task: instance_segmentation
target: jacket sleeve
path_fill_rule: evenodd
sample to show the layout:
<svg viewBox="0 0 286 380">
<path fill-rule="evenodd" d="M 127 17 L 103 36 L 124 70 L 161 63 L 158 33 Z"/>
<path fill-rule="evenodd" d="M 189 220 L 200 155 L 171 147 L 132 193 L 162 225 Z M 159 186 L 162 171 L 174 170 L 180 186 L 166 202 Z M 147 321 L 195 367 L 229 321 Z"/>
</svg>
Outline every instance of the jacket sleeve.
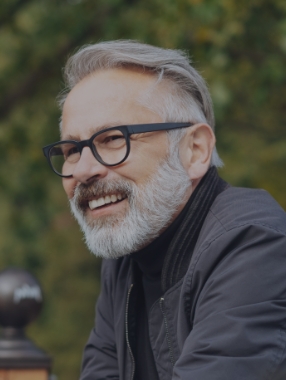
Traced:
<svg viewBox="0 0 286 380">
<path fill-rule="evenodd" d="M 97 302 L 95 327 L 91 332 L 89 339 L 84 349 L 82 365 L 82 371 L 80 380 L 119 380 L 119 374 L 118 365 L 113 322 L 113 304 L 107 280 L 107 268 L 106 263 L 104 260 L 102 264 L 101 283 L 101 292 Z"/>
<path fill-rule="evenodd" d="M 262 225 L 252 225 L 239 227 L 226 232 L 210 243 L 205 244 L 205 248 L 194 258 L 193 271 L 189 280 L 191 284 L 190 288 L 194 306 L 191 312 L 191 331 L 184 343 L 182 351 L 175 365 L 172 380 L 286 380 L 286 336 L 285 332 L 286 322 L 286 240 L 285 233 Z"/>
</svg>

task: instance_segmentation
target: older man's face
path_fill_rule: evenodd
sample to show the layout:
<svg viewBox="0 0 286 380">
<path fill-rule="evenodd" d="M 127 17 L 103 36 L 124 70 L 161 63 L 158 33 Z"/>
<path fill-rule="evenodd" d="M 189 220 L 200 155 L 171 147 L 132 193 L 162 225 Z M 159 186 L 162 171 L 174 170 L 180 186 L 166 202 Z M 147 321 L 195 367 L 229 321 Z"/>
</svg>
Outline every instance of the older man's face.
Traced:
<svg viewBox="0 0 286 380">
<path fill-rule="evenodd" d="M 168 178 L 165 168 L 160 175 L 158 171 L 166 161 L 169 154 L 169 143 L 165 131 L 131 135 L 131 152 L 126 161 L 119 165 L 112 167 L 104 166 L 97 161 L 88 147 L 84 148 L 80 159 L 75 168 L 72 178 L 63 178 L 64 188 L 73 206 L 78 202 L 79 207 L 76 216 L 82 226 L 85 225 L 89 228 L 97 227 L 97 239 L 105 228 L 113 228 L 106 231 L 106 235 L 102 240 L 106 246 L 108 236 L 116 234 L 116 228 L 129 220 L 129 224 L 125 224 L 125 229 L 133 228 L 133 224 L 139 224 L 143 216 L 147 220 L 149 213 L 156 225 L 156 212 L 164 215 L 165 209 L 158 210 L 162 206 L 166 207 L 167 212 L 165 217 L 169 223 L 174 219 L 184 206 L 186 199 L 181 192 L 174 208 L 168 210 L 174 192 L 179 193 L 179 189 L 169 186 L 173 179 L 176 172 L 181 171 L 177 167 Z M 68 96 L 63 108 L 62 139 L 82 140 L 87 139 L 100 129 L 119 125 L 164 122 L 159 116 L 140 104 L 138 100 L 151 89 L 156 80 L 153 76 L 123 69 L 111 69 L 97 72 L 85 78 L 75 86 Z M 147 193 L 146 188 L 151 181 L 158 192 L 157 200 L 153 199 L 153 192 L 149 191 L 148 199 L 140 200 Z M 103 196 L 110 197 L 111 202 L 94 208 L 95 202 L 90 202 Z M 157 189 L 158 186 L 169 188 L 171 192 L 164 201 L 165 205 L 160 204 L 161 192 L 166 189 Z M 185 182 L 184 192 L 191 185 L 186 173 Z M 132 188 L 141 191 L 135 196 L 129 192 Z M 85 231 L 86 235 L 95 235 L 94 230 Z M 180 186 L 183 178 L 179 177 L 176 186 Z M 156 184 L 156 177 L 165 177 Z M 149 206 L 149 198 L 150 204 L 154 204 L 153 211 Z M 122 227 L 117 234 L 122 236 Z M 126 254 L 128 248 L 121 250 Z M 162 225 L 167 225 L 166 221 L 162 221 Z M 91 250 L 94 243 L 89 243 Z M 104 256 L 108 256 L 116 255 L 111 253 Z M 150 223 L 149 229 L 154 230 Z"/>
<path fill-rule="evenodd" d="M 85 78 L 77 84 L 68 96 L 63 108 L 62 139 L 71 139 L 80 140 L 87 139 L 100 128 L 128 124 L 151 123 L 163 121 L 160 117 L 138 103 L 138 99 L 153 86 L 156 79 L 152 76 L 136 72 L 118 69 L 98 71 L 91 76 Z M 168 140 L 165 132 L 153 132 L 131 136 L 131 152 L 127 160 L 120 165 L 113 167 L 106 167 L 97 162 L 89 148 L 84 148 L 79 162 L 76 167 L 72 178 L 63 179 L 64 188 L 69 198 L 73 197 L 75 186 L 80 183 L 88 184 L 94 180 L 106 179 L 104 180 L 129 179 L 139 186 L 145 183 L 157 169 L 168 153 Z M 128 208 L 128 200 L 123 200 L 117 203 L 112 203 L 94 210 L 86 209 L 87 218 L 97 218 L 119 212 Z"/>
</svg>

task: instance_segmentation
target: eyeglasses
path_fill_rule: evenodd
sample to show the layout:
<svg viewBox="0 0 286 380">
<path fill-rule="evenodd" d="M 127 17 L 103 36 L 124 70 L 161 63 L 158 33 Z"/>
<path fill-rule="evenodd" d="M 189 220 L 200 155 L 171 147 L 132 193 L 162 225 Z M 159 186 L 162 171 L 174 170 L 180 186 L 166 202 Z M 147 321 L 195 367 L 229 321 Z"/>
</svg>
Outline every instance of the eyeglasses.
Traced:
<svg viewBox="0 0 286 380">
<path fill-rule="evenodd" d="M 43 152 L 48 161 L 49 165 L 56 174 L 62 177 L 72 177 L 76 165 L 80 159 L 81 154 L 84 147 L 89 147 L 91 150 L 95 158 L 102 164 L 106 166 L 115 166 L 124 162 L 127 158 L 130 152 L 130 135 L 134 134 L 190 127 L 194 123 L 154 123 L 152 124 L 148 124 L 126 125 L 113 127 L 102 130 L 92 135 L 90 139 L 79 141 L 67 140 L 61 141 L 48 145 L 43 148 Z"/>
</svg>

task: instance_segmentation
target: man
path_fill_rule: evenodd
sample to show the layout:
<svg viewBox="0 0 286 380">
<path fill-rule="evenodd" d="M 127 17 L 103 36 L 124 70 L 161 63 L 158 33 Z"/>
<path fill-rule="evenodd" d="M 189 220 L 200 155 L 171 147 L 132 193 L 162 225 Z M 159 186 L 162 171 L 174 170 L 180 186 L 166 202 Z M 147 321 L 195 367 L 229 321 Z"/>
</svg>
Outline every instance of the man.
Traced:
<svg viewBox="0 0 286 380">
<path fill-rule="evenodd" d="M 62 177 L 64 188 L 70 201 L 72 211 L 83 230 L 88 248 L 97 255 L 103 257 L 101 294 L 97 303 L 95 327 L 92 331 L 84 353 L 81 380 L 117 379 L 156 380 L 230 380 L 286 379 L 286 215 L 277 203 L 264 191 L 233 188 L 217 176 L 216 167 L 222 165 L 215 149 L 214 122 L 211 100 L 204 81 L 181 52 L 163 49 L 130 41 L 115 41 L 86 46 L 69 59 L 66 68 L 67 91 L 61 98 L 62 107 L 61 141 L 45 147 L 44 152 L 53 170 Z"/>
</svg>

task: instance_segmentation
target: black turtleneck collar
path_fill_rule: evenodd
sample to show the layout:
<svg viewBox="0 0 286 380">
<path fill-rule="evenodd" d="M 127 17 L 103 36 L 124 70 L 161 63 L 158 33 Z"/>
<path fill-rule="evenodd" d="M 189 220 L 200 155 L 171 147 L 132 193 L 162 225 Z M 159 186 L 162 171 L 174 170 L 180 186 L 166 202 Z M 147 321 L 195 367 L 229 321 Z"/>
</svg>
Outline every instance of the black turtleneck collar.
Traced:
<svg viewBox="0 0 286 380">
<path fill-rule="evenodd" d="M 167 229 L 158 237 L 154 240 L 148 245 L 142 249 L 138 251 L 131 254 L 132 259 L 136 262 L 139 268 L 144 275 L 151 278 L 161 276 L 161 273 L 166 253 L 171 242 L 184 217 L 188 210 L 187 204 L 180 213 Z"/>
</svg>

